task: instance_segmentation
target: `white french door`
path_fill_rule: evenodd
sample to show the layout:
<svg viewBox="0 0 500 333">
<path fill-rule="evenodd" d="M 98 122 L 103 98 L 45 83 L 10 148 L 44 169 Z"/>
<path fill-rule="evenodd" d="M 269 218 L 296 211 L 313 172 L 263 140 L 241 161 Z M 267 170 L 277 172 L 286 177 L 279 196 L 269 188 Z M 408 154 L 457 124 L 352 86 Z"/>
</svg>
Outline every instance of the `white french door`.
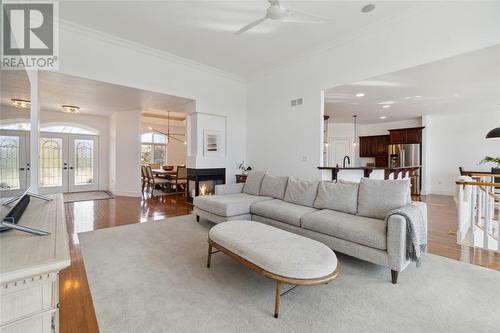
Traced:
<svg viewBox="0 0 500 333">
<path fill-rule="evenodd" d="M 98 173 L 97 168 L 97 151 L 98 141 L 96 136 L 86 135 L 74 135 L 70 134 L 68 147 L 69 149 L 69 158 L 68 191 L 73 192 L 97 190 L 98 188 L 98 181 L 97 177 Z"/>
<path fill-rule="evenodd" d="M 9 197 L 17 195 L 23 192 L 29 183 L 29 163 L 27 157 L 29 153 L 28 143 L 29 141 L 29 137 L 28 132 L 23 131 L 5 130 L 0 130 L 0 193 L 1 197 Z"/>
<path fill-rule="evenodd" d="M 98 190 L 97 163 L 98 136 L 89 135 L 63 134 L 57 133 L 46 133 L 42 132 L 40 136 L 40 156 L 39 185 L 40 193 L 46 194 L 66 192 L 73 192 Z"/>
<path fill-rule="evenodd" d="M 67 134 L 51 133 L 40 133 L 39 154 L 40 158 L 39 163 L 39 190 L 41 194 L 47 194 L 67 192 L 68 186 L 68 163 Z"/>
</svg>

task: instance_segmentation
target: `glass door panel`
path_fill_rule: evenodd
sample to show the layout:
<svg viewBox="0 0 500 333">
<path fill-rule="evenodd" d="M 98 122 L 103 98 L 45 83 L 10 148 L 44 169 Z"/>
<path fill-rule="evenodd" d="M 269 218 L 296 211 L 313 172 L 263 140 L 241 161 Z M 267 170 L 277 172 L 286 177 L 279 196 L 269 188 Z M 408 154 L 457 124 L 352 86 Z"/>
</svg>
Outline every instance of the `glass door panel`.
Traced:
<svg viewBox="0 0 500 333">
<path fill-rule="evenodd" d="M 69 154 L 70 158 L 69 169 L 69 192 L 97 190 L 98 189 L 96 160 L 97 158 L 97 137 L 93 136 L 75 135 L 69 135 Z"/>
<path fill-rule="evenodd" d="M 62 135 L 43 133 L 40 139 L 40 157 L 39 180 L 40 192 L 45 194 L 67 192 L 67 153 L 65 148 L 67 144 L 67 135 Z"/>
<path fill-rule="evenodd" d="M 26 158 L 26 132 L 20 131 L 14 131 L 2 130 L 0 134 L 0 193 L 2 197 L 7 197 L 14 196 L 21 193 L 26 187 L 28 170 Z"/>
</svg>

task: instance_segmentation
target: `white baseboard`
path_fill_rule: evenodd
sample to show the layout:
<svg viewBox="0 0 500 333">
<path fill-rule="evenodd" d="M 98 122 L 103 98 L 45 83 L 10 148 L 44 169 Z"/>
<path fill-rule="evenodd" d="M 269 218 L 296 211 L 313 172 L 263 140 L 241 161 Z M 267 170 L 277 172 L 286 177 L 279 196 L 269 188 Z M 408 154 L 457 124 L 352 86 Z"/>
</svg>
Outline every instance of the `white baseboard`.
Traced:
<svg viewBox="0 0 500 333">
<path fill-rule="evenodd" d="M 454 196 L 454 192 L 452 191 L 447 191 L 435 190 L 425 191 L 425 196 L 426 195 L 432 195 L 430 194 L 439 195 Z M 424 193 L 422 193 L 423 194 L 424 196 Z"/>
</svg>

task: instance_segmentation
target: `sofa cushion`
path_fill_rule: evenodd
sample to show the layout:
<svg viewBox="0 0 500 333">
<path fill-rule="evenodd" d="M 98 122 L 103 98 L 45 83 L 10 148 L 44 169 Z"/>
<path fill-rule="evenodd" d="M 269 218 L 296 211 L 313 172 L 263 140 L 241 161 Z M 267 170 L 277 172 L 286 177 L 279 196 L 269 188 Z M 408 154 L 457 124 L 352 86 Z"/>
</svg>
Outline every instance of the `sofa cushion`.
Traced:
<svg viewBox="0 0 500 333">
<path fill-rule="evenodd" d="M 198 196 L 194 198 L 193 205 L 201 209 L 220 216 L 227 217 L 238 215 L 246 214 L 250 213 L 250 207 L 253 203 L 265 200 L 271 200 L 272 198 L 261 196 L 255 196 L 244 193 L 236 193 L 238 194 L 218 195 L 214 195 Z"/>
<path fill-rule="evenodd" d="M 406 205 L 411 203 L 410 190 L 410 179 L 386 180 L 381 180 L 365 178 L 362 178 L 360 183 L 358 199 L 358 214 L 362 216 L 384 219 L 389 211 Z"/>
<path fill-rule="evenodd" d="M 278 177 L 266 174 L 263 179 L 260 191 L 260 195 L 272 197 L 278 199 L 283 199 L 287 185 L 288 179 L 286 176 L 282 177 Z"/>
<path fill-rule="evenodd" d="M 317 211 L 316 209 L 309 207 L 298 205 L 277 199 L 272 200 L 263 201 L 256 203 L 251 206 L 251 213 L 257 215 L 276 220 L 297 226 L 300 226 L 301 222 L 301 218 L 306 214 Z"/>
<path fill-rule="evenodd" d="M 387 250 L 387 237 L 385 221 L 378 219 L 369 218 L 326 209 L 302 216 L 301 227 L 307 229 L 349 241 L 355 243 L 382 250 Z"/>
<path fill-rule="evenodd" d="M 248 175 L 245 184 L 243 188 L 243 192 L 252 195 L 259 195 L 261 187 L 262 181 L 266 173 L 261 171 L 251 171 Z"/>
<path fill-rule="evenodd" d="M 317 181 L 308 181 L 289 178 L 284 198 L 285 201 L 299 205 L 312 207 L 317 194 L 319 182 Z"/>
<path fill-rule="evenodd" d="M 357 210 L 357 206 L 359 183 L 343 181 L 335 182 L 320 182 L 318 192 L 318 194 L 314 203 L 314 207 L 320 209 L 330 209 L 352 214 L 356 214 Z"/>
</svg>

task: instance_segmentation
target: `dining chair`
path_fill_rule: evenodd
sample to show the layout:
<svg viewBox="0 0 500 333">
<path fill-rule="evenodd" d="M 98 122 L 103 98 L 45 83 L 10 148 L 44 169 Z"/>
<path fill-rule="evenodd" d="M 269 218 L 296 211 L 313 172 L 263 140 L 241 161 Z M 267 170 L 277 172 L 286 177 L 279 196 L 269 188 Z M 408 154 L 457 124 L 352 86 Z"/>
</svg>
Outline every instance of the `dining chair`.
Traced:
<svg viewBox="0 0 500 333">
<path fill-rule="evenodd" d="M 142 165 L 141 166 L 141 179 L 142 183 L 141 192 L 144 192 L 144 187 L 145 189 L 146 184 L 150 183 L 149 182 L 146 169 L 146 166 Z"/>
<path fill-rule="evenodd" d="M 177 171 L 175 177 L 175 178 L 170 179 L 171 186 L 174 187 L 176 192 L 179 192 L 179 188 L 181 188 L 185 193 L 187 181 L 187 168 L 184 166 L 177 166 Z"/>
<path fill-rule="evenodd" d="M 160 164 L 158 163 L 150 163 L 149 166 L 150 167 L 153 169 L 160 169 Z"/>
<path fill-rule="evenodd" d="M 151 191 L 149 192 L 153 193 L 154 188 L 158 185 L 158 186 L 163 187 L 169 182 L 167 179 L 156 177 L 155 178 L 150 165 L 149 165 L 145 167 L 148 180 L 148 188 L 151 188 Z"/>
</svg>

